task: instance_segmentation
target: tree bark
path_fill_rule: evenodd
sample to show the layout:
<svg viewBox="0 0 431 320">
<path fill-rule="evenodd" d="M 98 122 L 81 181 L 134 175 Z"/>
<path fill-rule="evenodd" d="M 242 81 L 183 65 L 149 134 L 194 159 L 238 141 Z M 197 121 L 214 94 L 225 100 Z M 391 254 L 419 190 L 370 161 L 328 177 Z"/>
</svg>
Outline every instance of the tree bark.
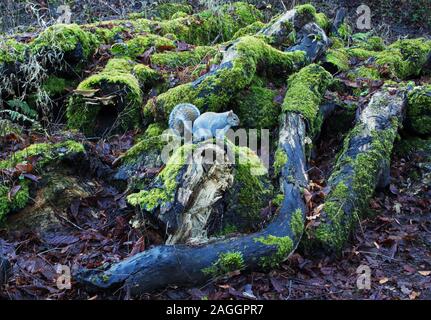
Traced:
<svg viewBox="0 0 431 320">
<path fill-rule="evenodd" d="M 307 185 L 305 151 L 306 126 L 300 114 L 291 113 L 283 115 L 280 127 L 280 135 L 279 144 L 288 155 L 288 160 L 285 164 L 281 180 L 284 196 L 284 200 L 276 218 L 263 230 L 256 233 L 215 242 L 196 247 L 184 245 L 167 245 L 159 246 L 136 255 L 112 266 L 107 271 L 87 270 L 82 270 L 75 275 L 76 280 L 82 283 L 90 289 L 114 289 L 125 285 L 132 295 L 137 295 L 171 285 L 190 286 L 201 284 L 211 279 L 215 275 L 204 271 L 217 263 L 223 254 L 238 252 L 242 255 L 243 262 L 242 267 L 247 270 L 257 270 L 271 266 L 271 262 L 278 263 L 286 259 L 296 248 L 302 235 L 294 232 L 291 225 L 294 214 L 299 208 L 302 221 L 306 210 L 300 189 Z"/>
<path fill-rule="evenodd" d="M 323 211 L 318 227 L 310 233 L 311 238 L 311 244 L 330 252 L 339 252 L 348 239 L 353 229 L 360 221 L 362 212 L 377 187 L 386 187 L 389 182 L 389 170 L 391 154 L 395 138 L 404 118 L 406 104 L 405 91 L 393 88 L 384 88 L 374 94 L 370 102 L 357 119 L 357 123 L 344 142 L 344 149 L 339 156 L 333 172 L 328 180 L 329 193 L 326 197 Z"/>
<path fill-rule="evenodd" d="M 282 154 L 280 182 L 281 189 L 284 197 L 278 213 L 271 223 L 263 230 L 249 235 L 213 242 L 197 247 L 182 245 L 160 246 L 139 254 L 114 265 L 106 271 L 86 270 L 81 271 L 76 274 L 78 281 L 94 289 L 113 289 L 122 286 L 126 286 L 132 295 L 136 295 L 171 285 L 177 285 L 188 286 L 203 283 L 218 274 L 217 267 L 223 263 L 223 256 L 231 254 L 239 254 L 242 262 L 236 266 L 238 269 L 257 270 L 275 266 L 286 259 L 296 248 L 302 236 L 305 217 L 305 205 L 302 194 L 302 189 L 308 186 L 306 154 L 306 146 L 307 136 L 311 130 L 314 134 L 320 130 L 320 126 L 314 124 L 312 131 L 309 122 L 315 122 L 311 115 L 317 117 L 330 114 L 326 107 L 319 115 L 319 105 L 327 87 L 329 74 L 322 68 L 316 65 L 311 65 L 300 72 L 292 81 L 290 88 L 286 94 L 285 107 L 280 123 L 279 134 L 278 153 Z M 309 106 L 312 110 L 303 111 L 300 107 L 289 100 L 298 97 L 302 94 L 308 94 L 311 98 Z M 298 92 L 294 83 L 295 79 L 303 84 L 310 92 Z M 316 73 L 314 77 L 306 78 L 311 73 Z M 211 269 L 215 270 L 215 274 L 206 272 Z"/>
</svg>

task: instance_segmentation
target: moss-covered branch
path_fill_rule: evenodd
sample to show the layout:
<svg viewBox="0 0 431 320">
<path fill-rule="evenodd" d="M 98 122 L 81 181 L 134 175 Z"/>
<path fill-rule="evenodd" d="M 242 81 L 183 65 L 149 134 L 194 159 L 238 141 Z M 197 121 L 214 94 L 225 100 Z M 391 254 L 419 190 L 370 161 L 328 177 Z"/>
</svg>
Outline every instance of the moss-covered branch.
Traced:
<svg viewBox="0 0 431 320">
<path fill-rule="evenodd" d="M 339 252 L 348 239 L 352 231 L 360 221 L 362 214 L 375 190 L 378 185 L 385 186 L 388 182 L 388 177 L 390 158 L 394 142 L 403 119 L 405 108 L 405 91 L 386 87 L 374 94 L 369 104 L 362 112 L 355 127 L 346 138 L 343 150 L 338 157 L 335 168 L 328 181 L 330 192 L 325 199 L 324 207 L 319 226 L 314 230 L 310 231 L 311 238 L 310 243 L 326 250 Z M 397 90 L 395 94 L 392 90 Z"/>
<path fill-rule="evenodd" d="M 215 12 L 211 10 L 207 10 L 191 15 L 185 15 L 181 14 L 168 20 L 153 20 L 142 18 L 123 20 L 117 20 L 97 23 L 85 26 L 85 29 L 89 30 L 97 34 L 108 43 L 113 43 L 115 38 L 122 37 L 127 34 L 132 34 L 137 35 L 145 33 L 168 37 L 172 37 L 177 40 L 197 45 L 208 45 L 214 43 L 218 43 L 230 40 L 238 30 L 263 19 L 262 14 L 253 6 L 249 4 L 240 2 L 230 4 L 226 4 L 222 6 Z"/>
<path fill-rule="evenodd" d="M 203 111 L 220 111 L 232 98 L 236 94 L 248 86 L 253 79 L 259 68 L 264 68 L 266 72 L 274 71 L 278 70 L 285 74 L 291 73 L 304 63 L 305 57 L 304 53 L 299 51 L 286 53 L 280 51 L 270 46 L 263 40 L 259 38 L 250 36 L 240 38 L 228 49 L 220 66 L 214 71 L 201 77 L 196 81 L 175 87 L 149 101 L 145 107 L 144 112 L 146 116 L 151 116 L 157 119 L 166 119 L 170 112 L 177 104 L 185 102 L 192 103 Z"/>
</svg>

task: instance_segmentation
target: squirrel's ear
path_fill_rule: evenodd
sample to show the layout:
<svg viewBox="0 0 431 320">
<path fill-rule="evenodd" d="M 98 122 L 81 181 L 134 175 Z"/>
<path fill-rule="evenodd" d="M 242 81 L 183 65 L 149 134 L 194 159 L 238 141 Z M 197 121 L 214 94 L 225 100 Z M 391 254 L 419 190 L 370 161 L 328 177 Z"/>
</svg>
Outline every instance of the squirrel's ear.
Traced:
<svg viewBox="0 0 431 320">
<path fill-rule="evenodd" d="M 229 116 L 232 116 L 233 114 L 233 110 L 230 110 L 228 113 Z"/>
</svg>

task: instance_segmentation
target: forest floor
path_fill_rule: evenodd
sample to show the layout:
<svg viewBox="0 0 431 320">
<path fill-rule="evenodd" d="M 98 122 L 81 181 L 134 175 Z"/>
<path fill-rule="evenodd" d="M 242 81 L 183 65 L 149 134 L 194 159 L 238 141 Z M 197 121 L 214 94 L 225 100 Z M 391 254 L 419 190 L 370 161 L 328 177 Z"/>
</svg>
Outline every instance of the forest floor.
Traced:
<svg viewBox="0 0 431 320">
<path fill-rule="evenodd" d="M 304 255 L 301 249 L 279 268 L 268 273 L 234 274 L 224 279 L 218 279 L 201 288 L 182 290 L 169 289 L 151 297 L 165 299 L 247 299 L 402 299 L 431 299 L 431 166 L 429 154 L 425 154 L 421 151 L 416 151 L 405 157 L 394 156 L 391 169 L 392 179 L 389 190 L 378 192 L 370 203 L 370 218 L 363 220 L 348 246 L 340 257 L 328 256 L 310 258 L 310 252 Z M 371 288 L 359 290 L 357 286 L 358 275 L 356 270 L 360 266 L 368 266 L 371 271 Z"/>
<path fill-rule="evenodd" d="M 337 257 L 332 255 L 316 257 L 315 252 L 309 252 L 302 247 L 277 269 L 266 273 L 248 273 L 234 272 L 220 279 L 215 279 L 201 288 L 168 288 L 161 292 L 145 295 L 141 299 L 431 299 L 431 148 L 417 149 L 411 152 L 401 152 L 403 145 L 399 144 L 392 160 L 390 187 L 377 193 L 371 201 L 369 218 L 363 220 L 342 255 Z M 113 187 L 101 181 L 93 185 L 94 191 L 90 196 L 72 203 L 62 229 L 56 233 L 38 233 L 25 228 L 14 231 L 0 229 L 0 246 L 4 254 L 10 257 L 14 264 L 11 278 L 0 293 L 0 298 L 15 299 L 109 299 L 128 298 L 124 289 L 108 294 L 90 294 L 74 283 L 71 290 L 58 290 L 55 280 L 58 275 L 55 267 L 57 263 L 75 266 L 83 264 L 90 268 L 97 268 L 106 263 L 116 262 L 149 248 L 148 243 L 152 245 L 162 244 L 163 240 L 156 231 L 149 229 L 142 233 L 127 223 L 134 216 L 134 211 L 126 208 L 123 195 Z M 324 185 L 324 172 L 328 171 L 340 141 L 337 137 L 323 135 L 316 150 L 326 150 L 323 157 L 315 162 L 322 174 L 309 173 L 315 186 Z M 114 155 L 129 148 L 133 140 L 133 133 L 115 137 L 108 142 L 93 143 L 91 153 L 98 154 L 107 163 L 113 163 Z M 357 289 L 357 268 L 362 265 L 371 269 L 371 288 L 362 290 Z M 35 139 L 47 139 L 35 135 L 28 137 L 29 141 L 15 141 L 12 134 L 7 148 L 3 148 L 2 158 L 10 150 L 21 147 Z M 320 196 L 319 186 L 311 194 L 311 202 Z"/>
<path fill-rule="evenodd" d="M 316 256 L 302 247 L 277 269 L 264 273 L 244 273 L 236 271 L 223 278 L 216 279 L 199 288 L 168 288 L 161 292 L 145 295 L 141 299 L 431 299 L 431 150 L 415 150 L 411 152 L 395 152 L 392 159 L 390 188 L 378 191 L 371 201 L 369 218 L 363 220 L 341 256 Z M 135 210 L 127 208 L 124 194 L 102 180 L 92 179 L 88 183 L 90 195 L 72 203 L 61 231 L 44 235 L 26 229 L 13 231 L 0 229 L 0 250 L 14 262 L 11 279 L 0 291 L 0 299 L 112 299 L 127 298 L 128 294 L 122 290 L 107 294 L 90 294 L 73 282 L 71 290 L 58 290 L 55 281 L 57 276 L 56 265 L 63 264 L 93 268 L 116 262 L 149 248 L 148 244 L 155 245 L 164 243 L 162 237 L 151 228 L 144 232 L 132 227 L 129 221 L 135 214 Z M 90 155 L 102 161 L 92 164 L 93 173 L 101 166 L 114 167 L 115 159 L 133 145 L 134 132 L 111 138 L 107 141 L 88 142 Z M 316 150 L 326 150 L 324 159 L 316 159 L 316 167 L 320 168 L 321 173 L 315 173 L 312 179 L 316 186 L 310 197 L 318 198 L 325 179 L 324 168 L 330 166 L 337 151 L 335 147 L 340 145 L 340 137 L 333 137 L 329 134 L 322 136 Z M 57 137 L 31 134 L 19 139 L 12 134 L 1 144 L 0 159 L 35 142 L 54 141 Z M 386 35 L 388 39 L 409 34 L 415 37 L 429 31 L 429 27 L 417 28 L 417 23 L 406 24 L 389 17 L 385 21 L 394 23 Z M 361 266 L 368 266 L 371 271 L 371 289 L 358 289 L 357 284 L 358 277 L 357 270 Z M 36 173 L 27 178 L 38 180 Z M 78 178 L 85 180 L 87 175 L 83 174 Z M 395 150 L 402 150 L 401 144 Z"/>
</svg>

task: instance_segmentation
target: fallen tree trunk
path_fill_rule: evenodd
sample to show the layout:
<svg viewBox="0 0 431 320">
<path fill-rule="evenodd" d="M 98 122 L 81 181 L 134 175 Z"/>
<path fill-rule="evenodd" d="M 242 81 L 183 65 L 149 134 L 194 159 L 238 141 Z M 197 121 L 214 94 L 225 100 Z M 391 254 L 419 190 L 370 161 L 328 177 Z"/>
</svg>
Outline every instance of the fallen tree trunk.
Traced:
<svg viewBox="0 0 431 320">
<path fill-rule="evenodd" d="M 283 194 L 281 206 L 274 220 L 263 230 L 249 235 L 213 242 L 197 247 L 183 245 L 159 246 L 134 256 L 114 265 L 106 271 L 86 270 L 76 273 L 76 279 L 90 288 L 97 289 L 112 289 L 125 285 L 130 292 L 135 295 L 171 285 L 179 285 L 188 286 L 202 283 L 216 276 L 239 269 L 256 270 L 274 267 L 286 259 L 296 248 L 302 236 L 305 217 L 305 206 L 301 190 L 308 184 L 305 148 L 308 131 L 306 121 L 313 123 L 314 132 L 319 130 L 312 118 L 318 116 L 320 103 L 331 78 L 330 74 L 317 65 L 310 65 L 302 70 L 290 80 L 290 85 L 283 108 L 284 112 L 280 124 L 280 132 L 278 149 L 274 166 L 280 173 L 280 183 Z M 302 104 L 297 100 L 304 96 L 308 97 L 307 104 Z"/>
<path fill-rule="evenodd" d="M 329 193 L 325 198 L 324 209 L 317 228 L 309 232 L 311 239 L 310 244 L 328 251 L 339 252 L 345 244 L 353 229 L 360 222 L 361 216 L 375 190 L 379 186 L 383 187 L 388 185 L 390 160 L 393 144 L 404 118 L 406 102 L 404 90 L 395 88 L 385 87 L 373 95 L 369 104 L 361 113 L 355 127 L 345 140 L 344 148 L 337 160 L 335 168 L 328 181 Z"/>
<path fill-rule="evenodd" d="M 314 135 L 320 130 L 321 121 L 315 121 L 319 116 L 319 105 L 331 78 L 330 74 L 320 67 L 313 65 L 303 69 L 290 80 L 290 85 L 283 107 L 283 116 L 280 124 L 278 156 L 274 165 L 281 173 L 280 183 L 283 194 L 283 201 L 276 217 L 266 228 L 259 232 L 241 237 L 223 240 L 196 247 L 182 245 L 160 246 L 136 255 L 117 264 L 105 271 L 89 270 L 81 270 L 75 275 L 78 281 L 94 289 L 100 288 L 111 289 L 125 285 L 132 294 L 139 294 L 171 285 L 194 285 L 233 270 L 243 269 L 252 270 L 272 267 L 285 260 L 297 246 L 303 233 L 305 214 L 305 206 L 301 191 L 307 185 L 305 145 L 309 131 Z M 161 95 L 151 104 L 146 106 L 146 112 L 151 111 L 156 119 L 163 119 L 177 103 L 185 102 L 194 103 L 205 110 L 222 107 L 232 95 L 245 87 L 254 75 L 260 62 L 290 72 L 296 69 L 295 64 L 302 64 L 315 60 L 329 45 L 325 32 L 315 24 L 311 23 L 303 26 L 302 42 L 296 46 L 296 52 L 284 53 L 273 48 L 257 37 L 242 37 L 226 51 L 221 67 L 214 72 L 199 79 L 193 83 L 177 87 Z M 306 36 L 306 29 L 317 33 Z M 311 42 L 307 38 L 316 37 L 317 41 Z M 301 104 L 304 97 L 307 103 Z"/>
<path fill-rule="evenodd" d="M 243 269 L 254 270 L 271 267 L 285 260 L 296 247 L 302 234 L 303 222 L 305 207 L 302 199 L 301 188 L 307 184 L 305 165 L 304 143 L 306 134 L 305 125 L 300 115 L 292 113 L 284 117 L 281 127 L 283 131 L 280 137 L 280 145 L 288 155 L 288 159 L 284 165 L 282 182 L 284 195 L 283 203 L 275 219 L 263 231 L 240 237 L 223 240 L 196 247 L 184 245 L 159 246 L 138 254 L 115 265 L 105 271 L 90 270 L 82 271 L 75 276 L 78 281 L 93 289 L 113 289 L 123 286 L 127 287 L 131 294 L 135 295 L 172 285 L 178 285 L 187 286 L 201 284 L 214 277 L 231 271 Z M 298 179 L 294 182 L 289 176 L 294 176 Z"/>
</svg>

